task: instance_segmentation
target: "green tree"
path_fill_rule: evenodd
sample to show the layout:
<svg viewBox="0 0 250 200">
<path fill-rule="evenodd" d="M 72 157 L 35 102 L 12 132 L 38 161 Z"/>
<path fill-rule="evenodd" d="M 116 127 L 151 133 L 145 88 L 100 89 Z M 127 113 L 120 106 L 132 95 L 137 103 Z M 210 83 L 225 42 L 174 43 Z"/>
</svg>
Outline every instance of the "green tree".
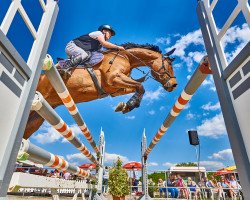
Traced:
<svg viewBox="0 0 250 200">
<path fill-rule="evenodd" d="M 109 172 L 109 180 L 108 182 L 109 186 L 109 190 L 110 194 L 116 197 L 123 197 L 129 194 L 129 186 L 128 175 L 126 170 L 122 168 L 122 162 L 118 156 L 117 162 L 116 160 L 115 165 Z"/>
<path fill-rule="evenodd" d="M 159 179 L 165 180 L 165 172 L 155 172 L 153 173 L 148 175 L 148 179 L 152 179 L 153 182 L 157 184 Z M 166 177 L 167 179 L 167 176 Z"/>
<path fill-rule="evenodd" d="M 182 162 L 184 163 L 179 163 L 174 166 L 181 167 L 195 167 L 198 165 L 196 163 L 190 162 L 186 162 L 188 163 Z"/>
</svg>

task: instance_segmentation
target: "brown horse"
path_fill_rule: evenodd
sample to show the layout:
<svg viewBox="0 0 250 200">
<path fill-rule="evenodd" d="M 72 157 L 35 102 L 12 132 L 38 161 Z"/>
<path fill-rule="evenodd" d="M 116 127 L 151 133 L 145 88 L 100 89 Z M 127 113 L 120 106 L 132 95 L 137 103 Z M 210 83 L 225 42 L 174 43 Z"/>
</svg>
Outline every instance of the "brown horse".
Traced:
<svg viewBox="0 0 250 200">
<path fill-rule="evenodd" d="M 141 66 L 146 66 L 150 67 L 153 78 L 162 84 L 163 88 L 169 92 L 173 91 L 177 85 L 172 66 L 173 59 L 169 57 L 172 52 L 163 55 L 157 46 L 151 45 L 141 45 L 129 43 L 123 45 L 126 50 L 122 52 L 110 51 L 105 53 L 103 61 L 95 66 L 93 67 L 98 80 L 105 92 L 113 97 L 127 94 L 134 93 L 127 103 L 123 102 L 119 103 L 115 111 L 117 112 L 121 111 L 124 113 L 128 112 L 137 107 L 139 107 L 145 90 L 141 82 L 135 80 L 130 77 L 132 70 Z M 87 70 L 83 68 L 74 68 L 69 78 L 63 78 L 64 82 L 70 93 L 76 103 L 91 101 L 99 98 L 98 92 Z M 37 89 L 44 97 L 53 108 L 63 104 L 62 102 L 45 75 L 41 75 L 40 78 Z M 29 138 L 43 123 L 44 119 L 38 115 L 35 111 L 31 111 L 24 135 L 24 138 Z"/>
</svg>

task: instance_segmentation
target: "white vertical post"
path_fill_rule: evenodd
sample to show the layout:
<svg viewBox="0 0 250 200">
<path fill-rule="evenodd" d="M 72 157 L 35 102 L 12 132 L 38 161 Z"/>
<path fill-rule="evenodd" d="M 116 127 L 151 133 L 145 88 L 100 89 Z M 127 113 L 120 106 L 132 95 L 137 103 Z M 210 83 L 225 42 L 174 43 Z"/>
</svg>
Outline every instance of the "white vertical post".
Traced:
<svg viewBox="0 0 250 200">
<path fill-rule="evenodd" d="M 141 156 L 142 168 L 142 196 L 140 196 L 139 200 L 151 200 L 151 198 L 148 193 L 148 176 L 147 171 L 148 173 L 147 164 L 147 157 L 146 159 L 145 154 L 147 147 L 147 143 L 145 129 L 144 129 L 142 138 L 141 147 L 141 154 L 142 158 Z"/>
<path fill-rule="evenodd" d="M 42 64 L 42 60 L 46 55 L 49 43 L 55 23 L 58 11 L 58 6 L 56 1 L 52 0 L 47 0 L 46 6 L 46 10 L 43 14 L 37 33 L 35 33 L 29 20 L 21 8 L 21 0 L 13 0 L 0 28 L 0 49 L 1 53 L 0 64 L 0 98 L 3 100 L 0 105 L 0 128 L 1 126 L 0 136 L 0 199 L 6 199 L 6 195 L 10 180 L 13 173 L 17 155 L 22 139 L 28 118 L 32 101 L 39 78 Z M 17 11 L 24 13 L 21 13 L 26 24 L 36 38 L 33 44 L 29 57 L 28 62 L 26 63 L 8 39 L 6 35 Z"/>
</svg>

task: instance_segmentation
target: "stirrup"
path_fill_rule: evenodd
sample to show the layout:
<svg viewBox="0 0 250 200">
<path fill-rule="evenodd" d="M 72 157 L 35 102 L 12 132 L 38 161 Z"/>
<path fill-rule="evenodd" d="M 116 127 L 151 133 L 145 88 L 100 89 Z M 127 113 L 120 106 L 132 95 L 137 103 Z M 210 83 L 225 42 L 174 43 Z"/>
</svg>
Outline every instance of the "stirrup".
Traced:
<svg viewBox="0 0 250 200">
<path fill-rule="evenodd" d="M 61 71 L 60 72 L 60 73 L 64 79 L 70 78 L 72 74 L 72 70 L 70 70 L 74 68 L 72 67 L 65 69 L 62 68 L 57 70 Z"/>
</svg>

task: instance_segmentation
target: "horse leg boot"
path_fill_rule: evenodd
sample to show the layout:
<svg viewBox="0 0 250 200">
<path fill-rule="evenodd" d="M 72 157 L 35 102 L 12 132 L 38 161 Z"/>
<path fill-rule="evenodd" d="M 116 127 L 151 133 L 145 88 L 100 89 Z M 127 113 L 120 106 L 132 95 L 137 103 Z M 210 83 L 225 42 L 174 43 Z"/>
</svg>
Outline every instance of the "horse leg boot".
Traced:
<svg viewBox="0 0 250 200">
<path fill-rule="evenodd" d="M 140 105 L 142 99 L 145 92 L 144 88 L 142 86 L 143 91 L 137 92 L 130 98 L 123 108 L 122 112 L 123 112 L 124 115 L 126 113 L 129 112 L 135 108 L 138 108 Z"/>
<path fill-rule="evenodd" d="M 126 88 L 134 89 L 136 92 L 129 100 L 127 103 L 121 102 L 118 104 L 115 110 L 115 112 L 119 112 L 121 111 L 124 113 L 126 113 L 140 106 L 140 103 L 142 99 L 143 95 L 145 91 L 144 88 L 141 83 L 137 82 L 123 74 L 119 74 L 113 81 L 113 86 L 119 87 Z"/>
</svg>

